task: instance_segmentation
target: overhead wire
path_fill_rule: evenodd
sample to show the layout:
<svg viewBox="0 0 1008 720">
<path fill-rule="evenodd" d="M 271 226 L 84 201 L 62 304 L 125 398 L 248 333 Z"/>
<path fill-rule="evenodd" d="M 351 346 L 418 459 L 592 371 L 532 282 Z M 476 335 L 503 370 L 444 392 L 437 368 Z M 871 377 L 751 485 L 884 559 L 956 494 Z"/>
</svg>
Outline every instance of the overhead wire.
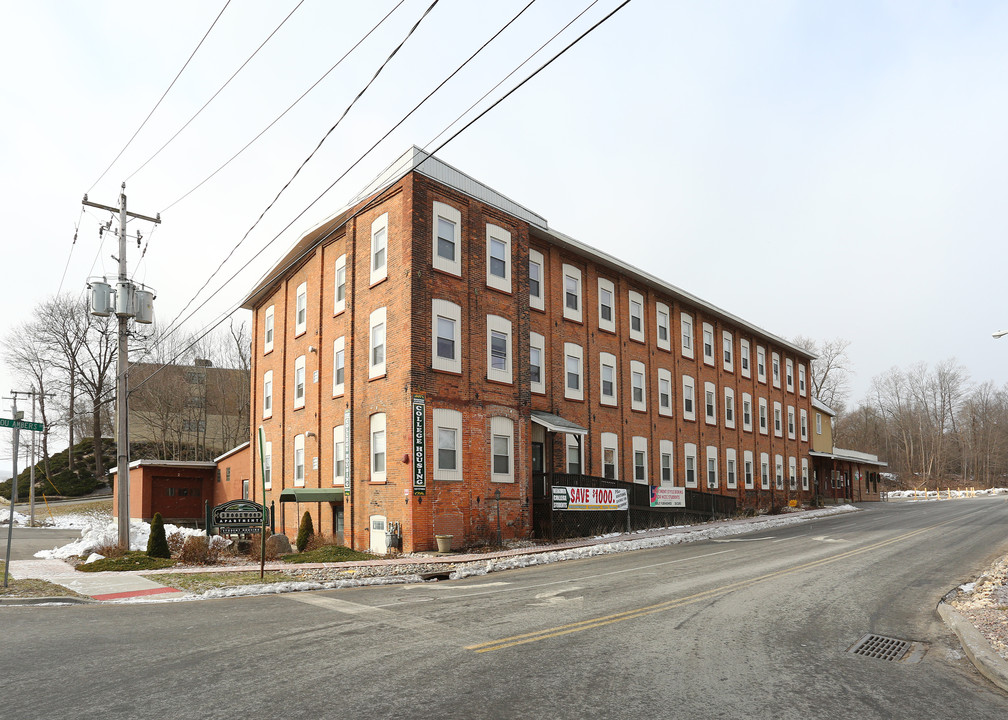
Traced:
<svg viewBox="0 0 1008 720">
<path fill-rule="evenodd" d="M 80 224 L 83 217 L 84 210 L 84 206 L 82 206 L 80 214 L 75 225 L 73 238 L 66 263 L 63 271 L 56 295 L 57 297 L 60 295 L 69 265 L 73 254 L 73 250 L 77 241 Z"/>
<path fill-rule="evenodd" d="M 305 0 L 300 0 L 290 12 L 256 49 L 193 115 L 156 151 L 126 178 L 127 182 L 142 170 L 154 159 L 190 125 L 231 82 L 273 37 L 302 5 Z"/>
<path fill-rule="evenodd" d="M 356 49 L 369 37 L 406 1 L 400 0 L 396 5 L 363 36 L 334 64 L 310 86 L 290 105 L 245 145 L 215 170 L 193 187 L 164 208 L 161 212 L 165 213 L 201 187 L 231 163 L 257 141 L 310 93 L 327 77 Z"/>
<path fill-rule="evenodd" d="M 416 166 L 418 167 L 452 141 L 558 59 L 624 8 L 632 0 L 624 0 L 619 5 L 579 35 L 514 87 L 468 122 L 432 151 Z M 240 308 L 240 303 L 231 307 L 210 324 L 204 327 L 190 344 L 152 373 L 133 389 L 137 388 L 180 357 Z M 229 282 L 278 238 L 295 221 L 292 221 L 226 282 Z M 379 200 L 377 196 L 346 218 L 343 224 L 365 212 Z M 327 188 L 300 213 L 298 218 L 318 202 L 336 184 L 337 180 Z M 291 260 L 286 267 L 290 267 L 305 257 L 307 253 L 314 250 L 314 243 L 312 248 L 304 250 L 298 257 Z M 210 296 L 185 319 L 187 320 L 214 296 Z"/>
<path fill-rule="evenodd" d="M 137 136 L 160 105 L 184 71 L 211 32 L 230 3 L 230 0 L 227 0 L 215 19 L 170 84 L 143 121 L 109 165 L 89 188 L 88 193 L 100 182 L 119 159 Z"/>
<path fill-rule="evenodd" d="M 303 161 L 241 238 L 231 249 L 221 262 L 168 326 L 166 331 L 172 327 L 178 319 L 189 307 L 231 257 L 238 248 L 258 225 L 307 164 L 314 156 L 347 115 L 357 102 L 372 85 L 382 72 L 437 4 L 440 0 L 434 0 L 379 67 L 372 77 L 352 100 L 337 120 Z"/>
</svg>

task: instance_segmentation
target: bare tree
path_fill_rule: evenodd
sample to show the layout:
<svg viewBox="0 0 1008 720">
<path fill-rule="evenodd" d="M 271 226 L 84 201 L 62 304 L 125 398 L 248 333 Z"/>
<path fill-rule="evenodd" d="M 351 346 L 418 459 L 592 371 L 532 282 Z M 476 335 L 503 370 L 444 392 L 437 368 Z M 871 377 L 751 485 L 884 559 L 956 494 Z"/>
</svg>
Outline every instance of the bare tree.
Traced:
<svg viewBox="0 0 1008 720">
<path fill-rule="evenodd" d="M 49 349 L 49 357 L 57 377 L 55 386 L 59 393 L 59 405 L 65 409 L 69 441 L 68 456 L 68 468 L 72 471 L 75 467 L 75 416 L 78 392 L 80 354 L 87 337 L 90 315 L 86 300 L 82 300 L 69 294 L 52 297 L 42 303 L 36 310 L 35 316 L 39 324 L 39 328 Z"/>
<path fill-rule="evenodd" d="M 851 362 L 847 352 L 851 341 L 840 338 L 818 342 L 805 336 L 797 336 L 791 341 L 816 356 L 810 365 L 810 382 L 815 397 L 838 413 L 842 411 L 848 399 L 850 391 Z"/>
<path fill-rule="evenodd" d="M 82 347 L 81 360 L 78 364 L 81 385 L 90 403 L 92 416 L 91 434 L 94 442 L 95 464 L 95 477 L 100 478 L 105 475 L 105 469 L 102 449 L 103 409 L 115 398 L 115 364 L 118 347 L 118 337 L 117 320 L 113 317 L 100 317 L 89 314 L 86 340 Z"/>
<path fill-rule="evenodd" d="M 48 448 L 49 435 L 52 429 L 47 410 L 46 396 L 53 380 L 52 360 L 41 324 L 36 317 L 16 326 L 3 341 L 3 355 L 6 363 L 14 372 L 19 381 L 28 384 L 36 390 L 36 399 L 40 412 L 40 419 L 43 425 L 42 438 L 42 455 L 45 475 L 47 479 L 51 479 Z M 25 440 L 34 435 L 33 433 L 23 433 Z"/>
</svg>

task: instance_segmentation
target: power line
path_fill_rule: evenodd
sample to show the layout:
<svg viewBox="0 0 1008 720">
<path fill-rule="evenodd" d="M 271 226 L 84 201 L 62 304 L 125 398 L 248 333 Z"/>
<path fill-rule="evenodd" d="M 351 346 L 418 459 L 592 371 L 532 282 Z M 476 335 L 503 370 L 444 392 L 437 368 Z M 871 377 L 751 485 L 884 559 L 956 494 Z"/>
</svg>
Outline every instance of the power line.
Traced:
<svg viewBox="0 0 1008 720">
<path fill-rule="evenodd" d="M 339 125 L 356 103 L 372 85 L 384 69 L 438 3 L 440 0 L 434 0 L 379 67 L 373 76 L 357 94 L 330 129 L 324 135 L 317 145 L 302 162 L 273 199 L 266 207 L 252 225 L 232 248 L 221 262 L 195 294 L 187 303 L 172 322 L 166 327 L 166 332 L 174 325 L 176 320 L 184 313 L 220 270 L 273 206 Z"/>
<path fill-rule="evenodd" d="M 184 125 L 177 130 L 160 148 L 126 178 L 127 182 L 131 179 L 156 157 L 181 133 L 196 119 L 209 104 L 213 101 L 259 52 L 301 6 L 305 0 L 299 0 L 298 3 L 284 19 L 259 46 L 225 82 Z"/>
<path fill-rule="evenodd" d="M 78 236 L 79 229 L 84 210 L 82 208 L 77 222 L 75 225 L 75 229 L 73 238 L 66 263 L 61 278 L 56 295 L 58 297 L 61 292 L 63 283 L 72 257 L 74 247 L 75 247 Z"/>
<path fill-rule="evenodd" d="M 114 165 L 133 141 L 162 102 L 202 45 L 231 1 L 227 0 L 224 6 L 182 67 L 177 74 L 161 97 L 144 120 L 109 165 L 87 191 L 89 194 L 104 177 Z"/>
<path fill-rule="evenodd" d="M 311 92 L 392 15 L 406 0 L 400 0 L 397 4 L 332 66 L 297 98 L 296 100 L 237 152 L 200 182 L 168 205 L 162 212 L 166 212 L 197 190 L 238 157 L 268 131 Z"/>
<path fill-rule="evenodd" d="M 417 166 L 417 168 L 506 99 L 612 17 L 631 1 L 624 0 L 621 4 L 590 27 L 525 78 L 517 85 L 467 123 L 431 152 Z M 176 355 L 132 389 L 138 388 L 166 367 L 170 365 L 217 327 L 228 317 L 240 308 L 239 304 L 232 307 L 204 329 L 184 350 Z M 281 236 L 283 232 L 322 198 L 340 179 L 336 180 L 313 201 L 293 220 L 261 249 L 214 293 L 186 318 L 186 321 L 239 273 Z M 377 202 L 377 196 L 344 220 L 342 227 L 352 219 L 365 212 Z M 290 267 L 305 257 L 317 243 L 313 243 L 312 248 L 306 248 L 298 257 L 291 260 L 286 267 Z"/>
</svg>

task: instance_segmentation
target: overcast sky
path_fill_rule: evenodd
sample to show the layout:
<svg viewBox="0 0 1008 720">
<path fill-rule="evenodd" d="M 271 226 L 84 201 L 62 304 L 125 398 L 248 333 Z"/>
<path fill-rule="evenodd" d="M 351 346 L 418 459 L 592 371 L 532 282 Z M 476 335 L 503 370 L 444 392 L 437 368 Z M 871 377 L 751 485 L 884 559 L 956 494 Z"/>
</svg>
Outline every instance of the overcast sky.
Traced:
<svg viewBox="0 0 1008 720">
<path fill-rule="evenodd" d="M 872 378 L 890 368 L 956 357 L 977 381 L 1008 381 L 1008 340 L 994 341 L 990 333 L 1008 326 L 1001 299 L 1008 247 L 1004 240 L 1008 111 L 1008 4 L 1000 2 L 678 2 L 635 0 L 440 152 L 442 159 L 547 218 L 551 227 L 623 259 L 778 335 L 850 339 L 855 402 L 868 392 Z M 135 222 L 150 242 L 143 259 L 134 241 L 127 252 L 131 274 L 156 289 L 155 316 L 165 325 L 176 316 L 256 220 L 432 1 L 408 0 L 304 100 L 229 166 L 181 202 L 171 205 L 259 133 L 396 5 L 396 0 L 357 2 L 307 0 L 213 102 L 153 160 L 137 171 L 214 93 L 299 3 L 232 1 L 156 112 L 108 173 L 95 183 L 154 106 L 223 7 L 225 1 L 99 2 L 1 0 L 0 201 L 3 211 L 4 298 L 0 334 L 7 336 L 38 302 L 62 289 L 79 292 L 89 276 L 116 275 L 114 237 L 100 248 L 97 228 L 109 213 L 81 210 L 81 196 L 114 206 L 124 179 L 131 211 L 162 216 L 161 227 Z M 539 1 L 298 220 L 293 220 L 397 121 L 528 2 L 441 0 L 192 306 L 201 308 L 183 327 L 196 331 L 237 305 L 257 280 L 304 232 L 341 209 L 367 182 L 414 143 L 425 147 L 458 116 L 590 2 Z M 619 3 L 600 0 L 544 53 L 489 96 L 493 100 Z M 261 256 L 209 301 L 205 298 L 258 252 Z M 0 367 L 3 395 L 16 383 L 9 369 Z"/>
</svg>

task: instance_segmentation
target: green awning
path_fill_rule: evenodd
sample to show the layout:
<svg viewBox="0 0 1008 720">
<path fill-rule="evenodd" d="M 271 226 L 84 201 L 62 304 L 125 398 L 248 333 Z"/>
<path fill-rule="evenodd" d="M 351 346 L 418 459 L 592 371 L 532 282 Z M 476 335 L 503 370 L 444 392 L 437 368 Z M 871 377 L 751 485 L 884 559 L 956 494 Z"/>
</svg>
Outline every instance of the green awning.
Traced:
<svg viewBox="0 0 1008 720">
<path fill-rule="evenodd" d="M 287 488 L 282 491 L 279 498 L 279 502 L 343 502 L 344 490 L 341 488 L 328 489 L 324 488 Z"/>
</svg>

